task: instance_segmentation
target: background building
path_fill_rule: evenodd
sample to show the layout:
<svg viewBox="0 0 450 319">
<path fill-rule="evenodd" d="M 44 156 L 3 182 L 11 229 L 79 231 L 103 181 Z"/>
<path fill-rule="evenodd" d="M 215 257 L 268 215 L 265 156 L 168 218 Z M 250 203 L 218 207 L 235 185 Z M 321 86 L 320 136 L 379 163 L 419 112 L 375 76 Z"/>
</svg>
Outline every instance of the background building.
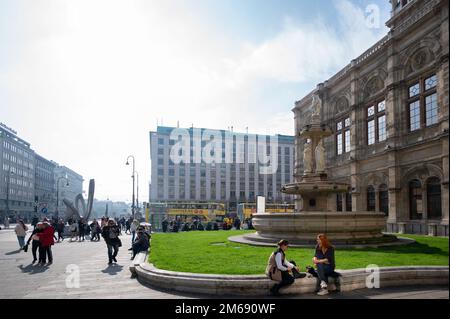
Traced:
<svg viewBox="0 0 450 319">
<path fill-rule="evenodd" d="M 32 216 L 34 209 L 35 159 L 35 152 L 30 148 L 30 144 L 17 136 L 17 132 L 2 123 L 0 123 L 0 194 L 0 208 L 2 221 L 6 215 L 25 218 Z"/>
<path fill-rule="evenodd" d="M 50 216 L 54 215 L 56 211 L 57 185 L 59 177 L 67 177 L 69 182 L 68 187 L 66 179 L 59 179 L 59 207 L 60 213 L 65 214 L 65 205 L 61 202 L 65 198 L 73 201 L 76 195 L 82 193 L 83 177 L 65 166 L 60 166 L 56 163 L 45 158 L 35 153 L 31 148 L 29 143 L 18 137 L 17 132 L 1 123 L 0 124 L 0 216 L 3 220 L 7 213 L 12 218 L 25 218 L 29 220 L 35 214 Z"/>
<path fill-rule="evenodd" d="M 36 210 L 39 214 L 45 214 L 52 213 L 52 214 L 56 212 L 56 183 L 54 174 L 57 163 L 46 159 L 38 154 L 35 154 L 35 202 L 37 203 Z"/>
<path fill-rule="evenodd" d="M 156 131 L 150 133 L 151 178 L 150 193 L 150 202 L 162 201 L 207 202 L 214 202 L 225 203 L 229 211 L 236 211 L 238 204 L 244 202 L 255 202 L 258 195 L 265 196 L 268 202 L 293 202 L 292 198 L 281 193 L 280 189 L 282 185 L 293 181 L 294 156 L 294 136 L 277 135 L 273 136 L 278 142 L 277 149 L 267 151 L 276 153 L 277 165 L 275 174 L 261 174 L 259 170 L 262 166 L 258 160 L 257 155 L 260 150 L 258 144 L 248 143 L 253 140 L 267 142 L 270 136 L 248 134 L 222 130 L 207 130 L 222 137 L 222 162 L 208 164 L 203 161 L 199 163 L 194 163 L 195 149 L 190 145 L 191 150 L 188 163 L 175 164 L 170 158 L 171 147 L 175 144 L 175 140 L 170 140 L 170 134 L 176 128 L 170 127 L 158 126 Z M 233 138 L 232 147 L 233 161 L 225 164 L 225 134 L 232 134 Z M 191 140 L 196 129 L 201 135 L 206 129 L 199 129 L 189 128 L 188 130 Z M 241 163 L 235 159 L 240 152 L 235 149 L 239 147 L 243 155 Z M 256 163 L 252 162 L 249 158 L 257 158 Z M 202 142 L 203 148 L 207 142 Z M 264 145 L 269 149 L 269 143 Z"/>
<path fill-rule="evenodd" d="M 335 135 L 325 140 L 328 172 L 332 179 L 350 184 L 349 194 L 336 197 L 338 210 L 361 211 L 383 211 L 386 215 L 387 231 L 444 235 L 448 236 L 449 195 L 448 191 L 449 171 L 449 146 L 448 142 L 449 112 L 449 34 L 448 1 L 434 0 L 392 0 L 392 13 L 387 25 L 390 29 L 390 33 L 331 78 L 321 84 L 311 93 L 296 103 L 294 110 L 297 132 L 310 121 L 312 96 L 317 93 L 322 101 L 322 122 L 333 129 Z M 303 140 L 297 137 L 296 179 L 300 180 L 303 169 Z"/>
</svg>

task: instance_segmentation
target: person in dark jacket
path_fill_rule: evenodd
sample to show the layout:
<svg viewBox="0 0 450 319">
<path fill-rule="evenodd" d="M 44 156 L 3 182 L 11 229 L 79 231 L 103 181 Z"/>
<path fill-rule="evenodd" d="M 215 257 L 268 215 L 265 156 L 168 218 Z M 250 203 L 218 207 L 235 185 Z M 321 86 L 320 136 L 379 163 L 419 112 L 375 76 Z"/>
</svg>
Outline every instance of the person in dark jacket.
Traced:
<svg viewBox="0 0 450 319">
<path fill-rule="evenodd" d="M 103 227 L 102 231 L 102 235 L 107 245 L 109 262 L 107 263 L 112 265 L 113 261 L 117 263 L 116 257 L 118 253 L 121 242 L 119 237 L 120 231 L 119 226 L 114 223 L 116 222 L 112 219 L 108 221 L 107 225 Z"/>
<path fill-rule="evenodd" d="M 42 222 L 38 222 L 35 227 L 26 244 L 26 247 L 28 247 L 31 240 L 32 246 L 32 251 L 33 259 L 32 264 L 33 264 L 38 260 L 37 257 L 37 251 L 39 250 L 40 246 L 39 235 L 43 230 L 43 224 Z M 41 258 L 39 255 L 39 260 L 41 260 Z M 25 251 L 29 248 L 26 248 Z"/>
<path fill-rule="evenodd" d="M 318 287 L 320 284 L 320 290 L 316 293 L 319 295 L 324 295 L 328 294 L 328 277 L 335 277 L 337 278 L 341 275 L 335 272 L 335 249 L 330 243 L 327 237 L 323 234 L 319 234 L 317 237 L 317 245 L 315 249 L 315 255 L 313 258 L 313 262 L 317 269 L 318 283 Z"/>
<path fill-rule="evenodd" d="M 144 228 L 143 227 L 139 227 L 137 231 L 137 235 L 136 239 L 133 244 L 131 249 L 132 251 L 132 255 L 131 259 L 134 259 L 136 255 L 140 252 L 149 250 L 150 245 L 149 241 L 150 239 L 150 235 L 146 233 Z"/>
<path fill-rule="evenodd" d="M 83 218 L 79 218 L 81 219 L 78 222 L 78 227 L 79 241 L 83 241 L 85 240 L 86 230 L 86 224 Z"/>
<path fill-rule="evenodd" d="M 64 239 L 63 235 L 64 233 L 65 225 L 63 220 L 61 219 L 59 219 L 58 223 L 56 225 L 56 230 L 58 235 L 57 242 L 65 240 Z"/>
<path fill-rule="evenodd" d="M 95 241 L 100 241 L 100 238 L 101 228 L 97 220 L 95 218 L 94 221 L 90 224 L 91 234 L 91 241 L 97 240 Z"/>
</svg>

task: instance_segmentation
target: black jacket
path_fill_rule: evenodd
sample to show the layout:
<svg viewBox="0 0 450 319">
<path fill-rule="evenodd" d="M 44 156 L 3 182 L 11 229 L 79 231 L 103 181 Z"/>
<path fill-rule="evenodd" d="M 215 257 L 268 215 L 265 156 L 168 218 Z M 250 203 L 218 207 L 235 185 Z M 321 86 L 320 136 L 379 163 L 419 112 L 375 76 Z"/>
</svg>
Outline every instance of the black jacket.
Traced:
<svg viewBox="0 0 450 319">
<path fill-rule="evenodd" d="M 102 232 L 102 236 L 107 244 L 111 244 L 113 245 L 121 243 L 120 239 L 119 238 L 120 230 L 118 226 L 117 225 L 109 226 L 107 225 L 103 227 Z"/>
</svg>

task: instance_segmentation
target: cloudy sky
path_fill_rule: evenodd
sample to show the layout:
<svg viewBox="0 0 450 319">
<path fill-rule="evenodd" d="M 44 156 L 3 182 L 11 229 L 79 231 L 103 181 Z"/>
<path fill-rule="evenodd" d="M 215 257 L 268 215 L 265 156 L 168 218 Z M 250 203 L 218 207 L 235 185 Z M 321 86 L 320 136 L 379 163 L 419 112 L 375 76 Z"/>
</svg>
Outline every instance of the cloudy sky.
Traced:
<svg viewBox="0 0 450 319">
<path fill-rule="evenodd" d="M 330 0 L 312 1 L 290 0 L 69 0 L 0 0 L 0 121 L 18 131 L 19 136 L 31 143 L 33 149 L 42 156 L 67 166 L 83 175 L 86 181 L 96 178 L 96 198 L 131 201 L 131 168 L 124 165 L 128 155 L 134 154 L 139 175 L 140 201 L 148 200 L 148 185 L 150 178 L 149 131 L 155 130 L 158 122 L 168 126 L 201 127 L 224 129 L 232 125 L 235 131 L 244 131 L 247 126 L 252 133 L 293 134 L 294 128 L 292 109 L 294 102 L 346 65 L 387 33 L 384 24 L 391 14 L 388 0 Z"/>
</svg>

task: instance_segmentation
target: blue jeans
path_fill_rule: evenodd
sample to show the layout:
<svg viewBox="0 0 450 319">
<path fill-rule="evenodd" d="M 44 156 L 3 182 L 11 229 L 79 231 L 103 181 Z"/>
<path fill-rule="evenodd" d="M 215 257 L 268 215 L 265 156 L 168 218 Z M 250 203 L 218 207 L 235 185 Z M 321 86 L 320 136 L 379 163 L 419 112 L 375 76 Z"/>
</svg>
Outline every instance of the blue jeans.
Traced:
<svg viewBox="0 0 450 319">
<path fill-rule="evenodd" d="M 321 281 L 325 281 L 327 284 L 328 282 L 328 276 L 334 273 L 334 269 L 328 264 L 317 264 L 317 269 L 318 279 Z"/>
<path fill-rule="evenodd" d="M 25 245 L 25 236 L 17 236 L 20 248 L 23 248 Z"/>
<path fill-rule="evenodd" d="M 117 244 L 113 245 L 111 244 L 107 244 L 108 254 L 109 261 L 110 263 L 112 262 L 112 258 L 115 258 L 117 256 L 119 247 L 118 246 Z M 114 249 L 114 253 L 113 251 Z"/>
<path fill-rule="evenodd" d="M 132 231 L 132 244 L 134 242 L 135 238 L 136 231 Z"/>
</svg>

